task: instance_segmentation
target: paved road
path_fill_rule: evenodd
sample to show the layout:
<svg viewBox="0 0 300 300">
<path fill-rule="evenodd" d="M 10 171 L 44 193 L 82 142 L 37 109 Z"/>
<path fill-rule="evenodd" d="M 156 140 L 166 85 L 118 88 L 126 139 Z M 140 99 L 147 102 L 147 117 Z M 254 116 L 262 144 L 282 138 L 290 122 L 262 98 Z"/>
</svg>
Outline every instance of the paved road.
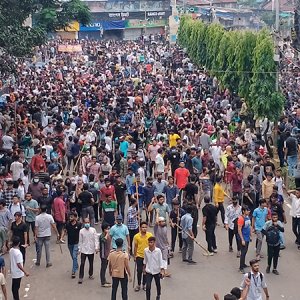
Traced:
<svg viewBox="0 0 300 300">
<path fill-rule="evenodd" d="M 227 236 L 224 228 L 218 227 L 216 231 L 218 248 L 219 253 L 212 257 L 204 257 L 200 248 L 196 246 L 195 250 L 194 259 L 198 262 L 197 265 L 188 265 L 180 261 L 180 254 L 176 253 L 171 262 L 169 270 L 173 277 L 164 279 L 162 283 L 162 300 L 180 299 L 199 300 L 211 300 L 214 292 L 218 291 L 221 295 L 226 293 L 233 287 L 239 285 L 242 277 L 238 272 L 238 260 L 235 253 L 229 253 L 228 249 Z M 93 299 L 110 299 L 110 289 L 101 288 L 98 277 L 100 265 L 100 261 L 98 256 L 95 261 L 95 280 L 85 279 L 82 285 L 78 285 L 77 279 L 71 279 L 71 260 L 66 245 L 62 245 L 63 254 L 60 253 L 59 246 L 53 241 L 51 251 L 53 267 L 48 269 L 45 268 L 44 256 L 40 267 L 33 266 L 34 252 L 33 248 L 28 251 L 26 266 L 31 276 L 22 280 L 21 295 L 22 299 L 25 293 L 24 289 L 27 283 L 30 287 L 27 299 L 42 300 L 66 300 L 69 296 L 72 300 Z M 300 253 L 297 249 L 294 243 L 295 239 L 291 231 L 291 221 L 289 218 L 286 228 L 286 241 L 287 249 L 281 252 L 278 269 L 281 276 L 270 274 L 266 275 L 267 282 L 272 300 L 300 300 L 297 278 L 299 273 L 300 262 L 299 259 Z M 133 291 L 132 284 L 129 284 L 129 300 L 146 299 L 143 290 L 137 293 Z M 254 243 L 251 243 L 247 257 L 247 261 L 255 257 Z M 265 273 L 266 263 L 266 258 L 261 260 L 261 270 Z M 205 245 L 203 232 L 200 232 L 198 239 L 201 243 Z M 264 244 L 263 249 L 263 253 L 266 257 L 266 245 Z M 153 300 L 155 292 L 153 285 Z M 133 271 L 133 262 L 131 262 L 131 267 Z M 5 255 L 6 260 L 9 258 Z M 9 275 L 7 280 L 10 281 Z M 287 215 L 289 211 L 287 207 L 287 211 Z M 118 299 L 122 299 L 120 295 Z"/>
</svg>

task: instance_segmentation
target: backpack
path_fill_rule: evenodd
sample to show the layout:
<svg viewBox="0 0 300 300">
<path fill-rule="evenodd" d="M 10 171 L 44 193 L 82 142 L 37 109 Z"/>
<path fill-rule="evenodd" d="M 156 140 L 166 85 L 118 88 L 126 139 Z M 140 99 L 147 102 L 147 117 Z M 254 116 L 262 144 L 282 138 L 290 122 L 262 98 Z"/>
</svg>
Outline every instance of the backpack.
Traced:
<svg viewBox="0 0 300 300">
<path fill-rule="evenodd" d="M 21 203 L 19 203 L 20 212 L 23 214 L 23 207 Z M 11 203 L 8 207 L 8 208 L 11 213 L 11 209 L 13 204 Z"/>
<path fill-rule="evenodd" d="M 280 242 L 280 234 L 278 229 L 274 226 L 270 226 L 266 231 L 266 241 L 268 245 L 273 246 L 277 246 Z"/>
<path fill-rule="evenodd" d="M 233 232 L 234 234 L 238 234 L 238 221 L 239 217 L 237 217 L 237 218 L 233 220 L 234 228 L 233 227 Z M 242 227 L 243 228 L 245 224 L 245 218 L 242 219 L 244 219 L 244 223 Z"/>
<path fill-rule="evenodd" d="M 97 202 L 98 200 L 98 190 L 96 189 L 94 183 L 95 185 L 94 181 L 93 183 L 89 183 L 89 188 L 88 190 L 92 195 L 94 199 L 95 203 L 99 203 Z"/>
<path fill-rule="evenodd" d="M 247 276 L 250 281 L 251 279 L 251 272 L 247 272 L 249 273 L 247 275 L 249 276 Z M 263 274 L 262 273 L 258 274 L 260 275 L 261 283 L 263 280 Z"/>
</svg>

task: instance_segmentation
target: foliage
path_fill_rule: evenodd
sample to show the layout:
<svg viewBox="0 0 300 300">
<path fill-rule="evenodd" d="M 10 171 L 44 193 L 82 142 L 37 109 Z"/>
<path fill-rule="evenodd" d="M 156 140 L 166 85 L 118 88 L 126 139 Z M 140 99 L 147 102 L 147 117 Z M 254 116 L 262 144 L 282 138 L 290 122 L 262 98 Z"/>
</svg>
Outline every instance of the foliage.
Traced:
<svg viewBox="0 0 300 300">
<path fill-rule="evenodd" d="M 26 57 L 31 54 L 35 46 L 42 45 L 47 39 L 47 33 L 66 28 L 71 22 L 76 20 L 84 24 L 89 24 L 91 17 L 88 7 L 79 0 L 71 0 L 67 1 L 55 0 L 0 0 L 0 60 L 7 56 L 16 57 Z M 24 25 L 26 21 L 30 17 L 32 17 L 34 21 L 34 27 L 32 28 Z M 5 71 L 2 64 L 0 67 L 0 73 Z"/>
<path fill-rule="evenodd" d="M 238 93 L 243 97 L 247 97 L 249 94 L 250 82 L 253 75 L 252 71 L 253 63 L 253 52 L 256 45 L 256 34 L 250 31 L 245 32 L 241 33 L 242 37 L 238 45 L 237 50 L 237 65 L 239 80 Z"/>
<path fill-rule="evenodd" d="M 188 16 L 182 16 L 180 22 L 178 38 L 179 44 L 187 49 L 188 54 L 195 63 L 205 67 L 213 76 L 217 76 L 222 86 L 229 89 L 232 92 L 238 92 L 240 96 L 245 98 L 249 107 L 257 117 L 262 118 L 266 117 L 271 121 L 278 120 L 282 112 L 284 103 L 284 96 L 279 92 L 275 92 L 276 80 L 276 64 L 273 59 L 274 53 L 274 44 L 269 32 L 265 30 L 255 33 L 251 31 L 225 31 L 219 24 L 206 24 L 199 20 L 194 20 Z"/>
<path fill-rule="evenodd" d="M 276 64 L 273 57 L 274 53 L 273 41 L 270 35 L 265 31 L 261 31 L 258 35 L 253 53 L 253 76 L 251 80 L 249 104 L 257 117 L 262 118 L 267 118 L 271 121 L 278 120 L 283 111 L 284 99 L 283 94 L 275 92 L 276 78 Z"/>
</svg>

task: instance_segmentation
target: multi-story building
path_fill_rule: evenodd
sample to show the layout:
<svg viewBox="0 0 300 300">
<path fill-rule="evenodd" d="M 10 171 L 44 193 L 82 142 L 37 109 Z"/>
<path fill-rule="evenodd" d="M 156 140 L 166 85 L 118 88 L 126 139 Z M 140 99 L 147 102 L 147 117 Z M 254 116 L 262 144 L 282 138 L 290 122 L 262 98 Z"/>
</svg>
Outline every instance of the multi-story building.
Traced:
<svg viewBox="0 0 300 300">
<path fill-rule="evenodd" d="M 90 9 L 92 14 L 92 22 L 87 26 L 80 25 L 78 37 L 81 38 L 91 38 L 98 39 L 102 37 L 107 38 L 115 38 L 127 40 L 135 39 L 144 34 L 148 36 L 151 34 L 161 33 L 163 34 L 168 27 L 168 21 L 171 14 L 170 0 L 137 0 L 133 1 L 129 0 L 84 0 Z"/>
</svg>

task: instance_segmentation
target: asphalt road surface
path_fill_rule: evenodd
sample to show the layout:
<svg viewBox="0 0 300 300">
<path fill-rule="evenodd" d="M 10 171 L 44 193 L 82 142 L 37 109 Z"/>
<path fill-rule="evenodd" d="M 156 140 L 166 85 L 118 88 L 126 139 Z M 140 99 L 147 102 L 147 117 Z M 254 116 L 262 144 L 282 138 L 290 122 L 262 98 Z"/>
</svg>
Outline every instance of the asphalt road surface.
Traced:
<svg viewBox="0 0 300 300">
<path fill-rule="evenodd" d="M 202 255 L 202 250 L 195 244 L 194 260 L 198 262 L 195 266 L 183 263 L 177 249 L 169 267 L 171 278 L 165 278 L 162 282 L 162 300 L 175 300 L 179 299 L 200 300 L 208 300 L 213 299 L 213 293 L 217 292 L 222 296 L 230 291 L 232 287 L 239 286 L 243 276 L 238 272 L 239 260 L 236 256 L 236 252 L 232 253 L 228 252 L 227 232 L 222 226 L 218 226 L 216 230 L 218 253 L 212 257 L 206 257 Z M 86 277 L 82 285 L 77 284 L 79 278 L 71 279 L 71 259 L 66 245 L 62 245 L 63 254 L 53 238 L 51 249 L 51 259 L 53 264 L 52 268 L 46 268 L 45 253 L 42 254 L 41 267 L 34 266 L 35 251 L 33 245 L 27 252 L 27 261 L 25 267 L 30 273 L 29 278 L 23 278 L 20 291 L 21 298 L 27 295 L 26 299 L 53 300 L 64 300 L 69 298 L 73 300 L 80 300 L 84 299 L 97 300 L 110 299 L 111 289 L 101 287 L 99 278 L 100 264 L 99 256 L 95 256 L 94 269 L 94 280 L 90 280 Z M 300 264 L 300 253 L 294 243 L 295 238 L 291 231 L 291 220 L 288 216 L 288 223 L 285 227 L 286 249 L 282 251 L 278 266 L 279 276 L 272 274 L 265 274 L 269 290 L 270 300 L 299 300 L 300 296 L 298 279 Z M 145 299 L 145 291 L 134 292 L 130 282 L 128 292 L 130 300 Z M 255 257 L 255 242 L 251 242 L 245 262 Z M 265 257 L 261 261 L 261 271 L 265 273 L 266 263 L 266 245 L 264 241 L 262 253 Z M 206 246 L 204 234 L 199 228 L 198 242 Z M 11 299 L 10 283 L 11 279 L 9 273 L 7 277 L 9 299 Z M 152 299 L 155 299 L 156 293 L 154 281 L 152 287 Z M 133 274 L 134 264 L 133 259 L 130 264 Z M 6 253 L 5 258 L 9 270 L 8 256 Z M 87 260 L 85 274 L 87 275 L 88 262 Z M 287 217 L 290 209 L 286 207 Z M 101 226 L 97 225 L 97 229 L 99 232 Z M 121 299 L 120 291 L 117 299 Z"/>
</svg>

